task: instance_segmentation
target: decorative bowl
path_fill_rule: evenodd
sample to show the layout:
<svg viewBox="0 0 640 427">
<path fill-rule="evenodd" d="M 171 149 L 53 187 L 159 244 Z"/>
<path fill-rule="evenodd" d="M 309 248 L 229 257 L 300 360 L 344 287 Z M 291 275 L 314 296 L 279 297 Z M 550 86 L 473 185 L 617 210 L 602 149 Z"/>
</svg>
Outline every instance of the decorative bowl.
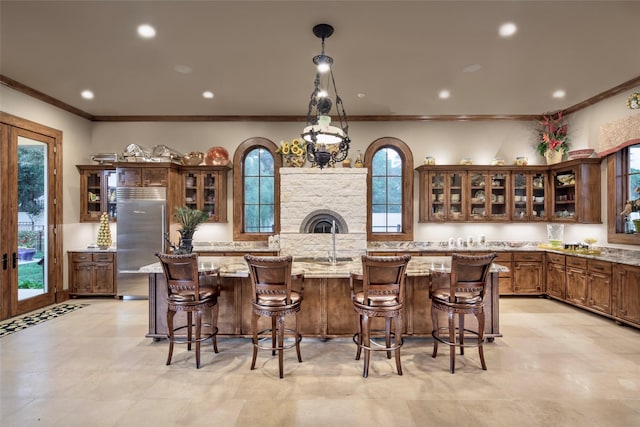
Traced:
<svg viewBox="0 0 640 427">
<path fill-rule="evenodd" d="M 227 150 L 223 147 L 213 147 L 208 150 L 204 159 L 206 164 L 209 165 L 224 166 L 229 163 L 229 154 Z"/>
<path fill-rule="evenodd" d="M 204 156 L 204 153 L 200 152 L 190 152 L 182 157 L 182 163 L 183 165 L 192 166 L 196 166 L 201 164 L 203 160 Z"/>
<path fill-rule="evenodd" d="M 574 150 L 567 152 L 569 159 L 578 159 L 590 157 L 594 152 L 596 150 L 592 149 L 577 149 L 579 150 Z"/>
</svg>

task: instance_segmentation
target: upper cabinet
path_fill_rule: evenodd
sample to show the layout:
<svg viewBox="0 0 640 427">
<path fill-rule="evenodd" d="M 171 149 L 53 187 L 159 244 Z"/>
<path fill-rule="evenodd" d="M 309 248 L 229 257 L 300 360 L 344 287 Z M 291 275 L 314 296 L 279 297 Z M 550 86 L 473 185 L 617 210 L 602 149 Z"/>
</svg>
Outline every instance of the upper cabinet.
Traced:
<svg viewBox="0 0 640 427">
<path fill-rule="evenodd" d="M 458 221 L 492 222 L 569 221 L 587 223 L 600 223 L 600 158 L 575 160 L 551 166 L 508 166 L 426 165 L 418 166 L 420 192 L 419 215 L 419 222 Z"/>
<path fill-rule="evenodd" d="M 77 165 L 80 175 L 80 222 L 99 222 L 100 217 L 103 212 L 107 212 L 110 221 L 116 221 L 116 187 L 117 183 L 116 174 L 116 169 L 112 166 L 90 165 Z"/>
<path fill-rule="evenodd" d="M 552 210 L 551 217 L 552 221 L 587 223 L 601 223 L 601 212 L 600 203 L 601 197 L 600 158 L 588 158 L 561 163 L 551 167 L 552 197 Z"/>
<path fill-rule="evenodd" d="M 200 209 L 208 214 L 208 222 L 227 222 L 227 175 L 230 168 L 226 166 L 184 166 L 171 163 L 164 164 L 152 163 L 118 163 L 110 165 L 77 165 L 80 172 L 80 222 L 99 222 L 101 212 L 107 212 L 113 222 L 116 217 L 116 187 L 167 187 L 167 212 L 173 213 L 177 205 Z"/>
<path fill-rule="evenodd" d="M 227 222 L 226 206 L 227 204 L 226 196 L 227 180 L 226 180 L 228 168 L 225 166 L 198 166 L 183 170 L 181 173 L 182 181 L 182 204 L 191 208 L 198 209 L 207 213 L 209 218 L 208 222 Z"/>
</svg>

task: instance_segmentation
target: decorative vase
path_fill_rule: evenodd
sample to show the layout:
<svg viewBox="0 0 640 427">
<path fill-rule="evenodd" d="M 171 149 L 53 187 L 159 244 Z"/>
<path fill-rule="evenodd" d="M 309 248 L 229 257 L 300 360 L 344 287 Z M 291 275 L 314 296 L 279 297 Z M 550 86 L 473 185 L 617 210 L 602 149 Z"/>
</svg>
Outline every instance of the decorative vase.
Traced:
<svg viewBox="0 0 640 427">
<path fill-rule="evenodd" d="M 563 157 L 563 153 L 562 151 L 552 150 L 547 150 L 544 156 L 548 165 L 556 164 L 561 162 Z"/>
</svg>

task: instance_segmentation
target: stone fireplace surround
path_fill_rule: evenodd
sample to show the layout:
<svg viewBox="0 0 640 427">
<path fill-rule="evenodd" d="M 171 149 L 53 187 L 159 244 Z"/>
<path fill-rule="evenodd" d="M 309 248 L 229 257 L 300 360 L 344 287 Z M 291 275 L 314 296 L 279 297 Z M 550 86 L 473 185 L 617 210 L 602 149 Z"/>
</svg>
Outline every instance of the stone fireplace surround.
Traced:
<svg viewBox="0 0 640 427">
<path fill-rule="evenodd" d="M 367 243 L 366 221 L 367 217 L 366 203 L 367 191 L 367 168 L 280 168 L 280 253 L 284 255 L 302 255 L 306 257 L 327 257 L 333 246 L 331 234 L 312 234 L 304 232 L 309 220 L 316 216 L 334 218 L 340 232 L 336 235 L 336 251 L 338 257 L 357 257 L 366 253 Z"/>
</svg>

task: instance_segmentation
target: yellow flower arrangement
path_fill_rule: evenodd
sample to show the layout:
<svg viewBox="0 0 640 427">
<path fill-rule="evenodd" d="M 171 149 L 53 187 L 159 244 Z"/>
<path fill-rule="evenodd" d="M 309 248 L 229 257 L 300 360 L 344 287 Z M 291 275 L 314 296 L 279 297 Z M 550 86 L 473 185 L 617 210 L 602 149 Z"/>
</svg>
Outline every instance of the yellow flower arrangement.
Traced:
<svg viewBox="0 0 640 427">
<path fill-rule="evenodd" d="M 627 108 L 632 109 L 639 109 L 640 107 L 640 93 L 635 92 L 637 93 L 630 94 L 632 95 L 627 99 L 626 104 Z"/>
</svg>

